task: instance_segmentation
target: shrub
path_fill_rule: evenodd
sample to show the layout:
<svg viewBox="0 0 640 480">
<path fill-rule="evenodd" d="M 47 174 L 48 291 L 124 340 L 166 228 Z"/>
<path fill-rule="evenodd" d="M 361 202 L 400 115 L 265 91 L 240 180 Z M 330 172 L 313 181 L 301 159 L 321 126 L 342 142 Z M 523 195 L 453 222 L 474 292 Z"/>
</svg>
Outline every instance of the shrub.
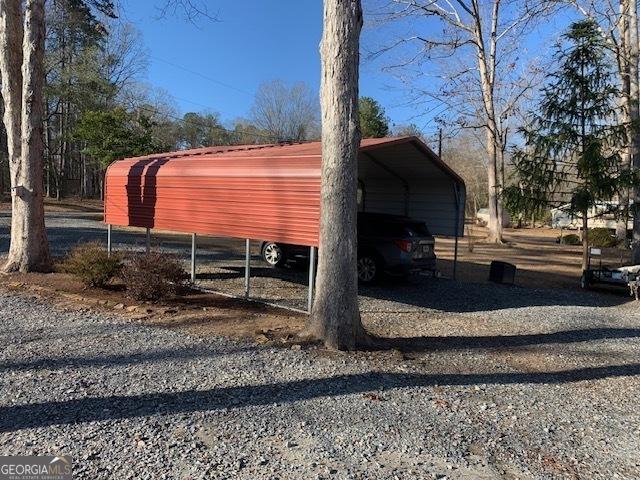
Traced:
<svg viewBox="0 0 640 480">
<path fill-rule="evenodd" d="M 160 252 L 151 252 L 149 253 L 133 255 L 125 265 L 121 276 L 130 295 L 138 300 L 156 300 L 177 293 L 186 285 L 188 276 L 177 258 L 172 255 Z"/>
<path fill-rule="evenodd" d="M 611 235 L 609 229 L 605 228 L 595 228 L 590 230 L 588 236 L 590 245 L 597 248 L 606 248 L 613 247 L 617 245 L 617 239 Z"/>
<path fill-rule="evenodd" d="M 62 265 L 64 271 L 76 275 L 86 286 L 95 287 L 104 287 L 116 276 L 121 272 L 123 264 L 121 256 L 113 253 L 109 255 L 104 245 L 98 242 L 89 242 L 76 245 L 66 257 Z"/>
<path fill-rule="evenodd" d="M 568 234 L 558 238 L 559 243 L 567 245 L 579 245 L 583 242 L 582 241 L 579 235 L 575 234 Z"/>
</svg>

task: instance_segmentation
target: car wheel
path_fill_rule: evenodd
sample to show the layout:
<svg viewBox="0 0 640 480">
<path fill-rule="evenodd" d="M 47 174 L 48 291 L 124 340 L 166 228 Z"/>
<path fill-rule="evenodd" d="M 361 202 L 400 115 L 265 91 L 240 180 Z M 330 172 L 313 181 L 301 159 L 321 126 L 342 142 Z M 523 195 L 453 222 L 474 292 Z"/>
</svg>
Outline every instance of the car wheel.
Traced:
<svg viewBox="0 0 640 480">
<path fill-rule="evenodd" d="M 366 254 L 359 257 L 357 263 L 357 272 L 359 281 L 364 284 L 371 284 L 376 282 L 380 278 L 381 272 L 381 266 L 379 261 L 372 255 Z"/>
<path fill-rule="evenodd" d="M 276 267 L 283 267 L 286 262 L 286 258 L 283 249 L 276 243 L 272 242 L 268 242 L 263 245 L 262 251 L 262 256 L 265 262 L 271 266 Z"/>
</svg>

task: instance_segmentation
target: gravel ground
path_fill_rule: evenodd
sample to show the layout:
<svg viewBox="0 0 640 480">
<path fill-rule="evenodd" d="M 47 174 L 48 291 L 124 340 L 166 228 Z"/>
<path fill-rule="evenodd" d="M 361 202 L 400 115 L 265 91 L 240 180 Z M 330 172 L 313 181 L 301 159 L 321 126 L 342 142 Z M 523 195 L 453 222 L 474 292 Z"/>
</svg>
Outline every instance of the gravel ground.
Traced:
<svg viewBox="0 0 640 480">
<path fill-rule="evenodd" d="M 541 305 L 524 307 L 499 304 L 502 298 L 529 295 L 533 305 L 539 292 L 520 289 L 515 292 L 470 285 L 459 288 L 434 280 L 430 288 L 443 300 L 426 315 L 383 315 L 389 304 L 381 301 L 376 315 L 367 315 L 367 326 L 376 331 L 392 330 L 398 335 L 442 337 L 411 343 L 407 352 L 343 354 L 314 349 L 277 349 L 219 338 L 202 339 L 90 312 L 57 310 L 30 297 L 0 294 L 1 342 L 5 346 L 0 355 L 0 455 L 72 454 L 76 479 L 321 478 L 640 478 L 640 412 L 638 408 L 640 333 L 635 305 L 595 305 L 562 293 Z M 443 297 L 454 298 L 465 291 L 468 297 L 459 312 L 450 312 Z M 497 337 L 492 330 L 499 329 L 507 336 Z"/>
<path fill-rule="evenodd" d="M 403 351 L 345 354 L 311 348 L 279 349 L 221 338 L 194 337 L 94 312 L 60 310 L 28 296 L 0 293 L 0 342 L 0 455 L 72 454 L 76 479 L 318 478 L 446 478 L 451 479 L 536 478 L 640 478 L 640 362 L 640 322 L 637 305 L 622 295 L 599 295 L 566 290 L 539 290 L 418 278 L 403 286 L 384 285 L 362 289 L 361 308 L 366 328 L 378 334 L 398 338 Z M 242 288 L 242 242 L 214 241 L 200 251 L 201 284 L 233 292 Z M 105 229 L 94 214 L 49 214 L 46 220 L 54 254 L 61 255 L 77 240 L 106 239 Z M 252 282 L 254 295 L 295 305 L 304 305 L 306 272 L 286 269 L 273 279 L 274 271 L 257 267 Z M 144 236 L 137 232 L 115 231 L 116 248 L 143 248 Z M 178 253 L 188 238 L 162 236 L 162 248 Z M 6 250 L 6 216 L 0 215 L 0 251 Z"/>
</svg>

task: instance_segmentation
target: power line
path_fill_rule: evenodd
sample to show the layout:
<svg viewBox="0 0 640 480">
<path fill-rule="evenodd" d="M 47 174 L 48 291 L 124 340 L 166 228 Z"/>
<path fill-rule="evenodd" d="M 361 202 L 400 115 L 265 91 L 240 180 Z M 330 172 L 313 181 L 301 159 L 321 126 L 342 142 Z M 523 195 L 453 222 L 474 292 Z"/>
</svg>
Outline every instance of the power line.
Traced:
<svg viewBox="0 0 640 480">
<path fill-rule="evenodd" d="M 252 97 L 254 96 L 254 94 L 226 83 L 220 81 L 213 78 L 207 76 L 199 72 L 159 57 L 152 55 L 151 54 L 151 58 L 168 65 L 204 79 L 218 85 L 238 92 Z"/>
<path fill-rule="evenodd" d="M 190 100 L 184 98 L 178 97 L 172 94 L 170 94 L 171 98 L 177 100 L 195 105 L 196 105 L 205 109 L 204 111 L 216 112 L 217 113 L 221 113 L 223 112 L 218 112 L 218 110 L 213 108 L 208 105 L 202 104 L 201 103 Z"/>
<path fill-rule="evenodd" d="M 234 115 L 231 115 L 227 112 L 223 112 L 216 108 L 214 108 L 209 105 L 204 104 L 170 94 L 171 99 L 196 105 L 203 108 L 198 112 L 187 112 L 190 113 L 211 113 L 217 115 L 223 115 L 229 118 L 233 118 Z M 235 119 L 236 118 L 242 118 L 241 116 L 235 115 Z"/>
</svg>

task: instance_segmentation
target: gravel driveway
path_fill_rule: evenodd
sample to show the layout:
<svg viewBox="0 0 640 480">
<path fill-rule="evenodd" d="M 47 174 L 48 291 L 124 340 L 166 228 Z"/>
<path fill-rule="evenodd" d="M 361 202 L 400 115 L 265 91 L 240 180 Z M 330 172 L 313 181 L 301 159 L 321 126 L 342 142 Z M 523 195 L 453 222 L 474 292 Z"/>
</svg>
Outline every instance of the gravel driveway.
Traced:
<svg viewBox="0 0 640 480">
<path fill-rule="evenodd" d="M 489 292 L 466 287 L 471 300 L 461 312 L 451 312 L 444 301 L 428 315 L 399 315 L 394 318 L 394 332 L 408 336 L 428 335 L 437 337 L 417 342 L 406 352 L 343 354 L 317 350 L 277 349 L 219 338 L 202 339 L 90 312 L 58 310 L 27 296 L 0 293 L 1 350 L 0 355 L 0 455 L 65 454 L 73 456 L 76 479 L 161 479 L 239 478 L 244 479 L 403 478 L 640 478 L 640 430 L 639 387 L 640 323 L 635 305 L 592 305 L 560 295 L 544 305 L 490 307 Z M 390 328 L 381 315 L 368 317 L 367 326 L 379 332 Z M 518 297 L 534 296 L 537 292 L 518 290 Z M 506 337 L 490 333 L 499 327 Z"/>
<path fill-rule="evenodd" d="M 72 454 L 76 479 L 186 479 L 217 478 L 264 479 L 433 478 L 463 479 L 576 478 L 585 479 L 640 478 L 640 320 L 638 306 L 622 295 L 599 295 L 567 290 L 538 290 L 420 278 L 405 285 L 362 288 L 361 309 L 366 328 L 380 335 L 398 338 L 403 351 L 348 354 L 326 352 L 319 349 L 278 349 L 220 338 L 200 338 L 92 312 L 60 310 L 28 296 L 0 292 L 0 393 L 0 455 Z M 201 284 L 238 293 L 242 287 L 242 242 L 213 241 L 199 252 Z M 54 254 L 61 255 L 78 240 L 106 239 L 105 229 L 95 214 L 48 214 L 48 232 Z M 277 274 L 256 264 L 253 295 L 304 306 L 306 272 L 289 270 Z M 143 248 L 144 234 L 116 230 L 114 241 L 118 248 Z M 188 236 L 161 236 L 162 248 L 178 253 L 188 244 Z M 6 251 L 6 215 L 0 214 L 0 251 Z"/>
</svg>

